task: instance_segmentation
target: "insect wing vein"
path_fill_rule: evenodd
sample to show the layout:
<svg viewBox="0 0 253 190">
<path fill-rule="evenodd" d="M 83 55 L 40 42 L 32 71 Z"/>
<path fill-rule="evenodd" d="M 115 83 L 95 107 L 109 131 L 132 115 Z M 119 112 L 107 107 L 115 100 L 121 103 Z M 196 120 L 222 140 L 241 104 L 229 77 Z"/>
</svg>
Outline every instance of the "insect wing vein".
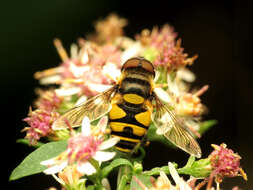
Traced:
<svg viewBox="0 0 253 190">
<path fill-rule="evenodd" d="M 157 133 L 161 135 L 163 135 L 170 141 L 178 147 L 192 155 L 196 156 L 197 157 L 201 157 L 201 150 L 198 144 L 191 134 L 191 133 L 188 129 L 183 120 L 177 117 L 171 108 L 161 102 L 157 96 L 155 94 L 156 108 L 155 106 L 156 109 L 152 116 L 152 119 L 154 123 L 157 128 Z"/>
<path fill-rule="evenodd" d="M 69 125 L 72 127 L 76 127 L 81 125 L 82 121 L 82 119 L 86 116 L 91 120 L 89 121 L 93 121 L 108 113 L 110 111 L 111 107 L 111 103 L 110 101 L 112 96 L 117 88 L 114 86 L 106 91 L 93 97 L 89 99 L 85 102 L 73 108 L 65 113 L 56 120 L 53 124 L 52 128 L 55 130 L 65 129 L 69 127 Z"/>
</svg>

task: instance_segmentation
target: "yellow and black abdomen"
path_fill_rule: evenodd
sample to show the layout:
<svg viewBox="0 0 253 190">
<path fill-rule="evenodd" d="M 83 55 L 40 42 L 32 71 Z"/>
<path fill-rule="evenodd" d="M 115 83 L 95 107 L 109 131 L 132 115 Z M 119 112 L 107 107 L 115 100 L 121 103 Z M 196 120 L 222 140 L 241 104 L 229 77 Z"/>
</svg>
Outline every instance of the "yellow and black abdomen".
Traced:
<svg viewBox="0 0 253 190">
<path fill-rule="evenodd" d="M 140 143 L 147 131 L 151 121 L 151 111 L 144 108 L 143 104 L 144 102 L 144 98 L 138 95 L 134 94 L 123 94 L 123 102 L 117 103 L 112 104 L 112 108 L 109 114 L 109 123 L 111 130 L 111 135 L 116 136 L 120 138 L 120 140 L 116 146 L 119 151 L 126 152 L 131 152 L 138 143 Z"/>
</svg>

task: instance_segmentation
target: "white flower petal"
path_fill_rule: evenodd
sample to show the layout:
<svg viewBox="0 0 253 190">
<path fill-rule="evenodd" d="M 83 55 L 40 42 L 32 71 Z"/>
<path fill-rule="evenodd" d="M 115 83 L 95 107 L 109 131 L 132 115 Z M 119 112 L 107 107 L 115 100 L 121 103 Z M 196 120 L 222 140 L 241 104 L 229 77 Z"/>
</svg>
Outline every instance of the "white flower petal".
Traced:
<svg viewBox="0 0 253 190">
<path fill-rule="evenodd" d="M 191 190 L 191 189 L 187 183 L 181 178 L 180 177 L 174 166 L 170 161 L 168 164 L 170 173 L 173 179 L 177 185 L 179 185 L 180 188 L 178 189 L 190 190 Z"/>
<path fill-rule="evenodd" d="M 168 165 L 170 173 L 173 179 L 176 183 L 177 184 L 181 183 L 180 182 L 180 177 L 176 170 L 174 166 L 170 161 L 168 164 Z"/>
<path fill-rule="evenodd" d="M 115 152 L 111 152 L 97 151 L 95 155 L 93 157 L 94 159 L 100 162 L 107 161 L 113 158 L 116 154 Z"/>
<path fill-rule="evenodd" d="M 103 68 L 102 73 L 106 76 L 107 76 L 111 79 L 115 81 L 117 81 L 117 79 L 120 75 L 121 73 L 119 69 L 117 68 L 116 64 L 109 62 L 107 62 L 106 65 L 103 66 Z"/>
<path fill-rule="evenodd" d="M 78 46 L 75 44 L 71 44 L 70 51 L 71 59 L 77 59 L 78 55 Z"/>
<path fill-rule="evenodd" d="M 88 117 L 86 116 L 85 116 L 82 121 L 82 124 L 81 131 L 84 135 L 89 136 L 91 134 L 90 121 Z"/>
<path fill-rule="evenodd" d="M 48 160 L 45 160 L 39 163 L 42 165 L 47 166 L 48 166 L 56 164 L 55 163 L 55 161 L 56 157 L 52 158 Z"/>
<path fill-rule="evenodd" d="M 115 145 L 115 144 L 119 142 L 120 138 L 118 137 L 115 137 L 111 138 L 103 142 L 99 145 L 99 150 L 104 150 L 109 148 Z"/>
<path fill-rule="evenodd" d="M 111 85 L 97 84 L 93 83 L 89 83 L 87 84 L 90 89 L 92 90 L 100 93 L 105 91 L 106 90 L 107 90 L 113 86 Z"/>
<path fill-rule="evenodd" d="M 189 70 L 185 68 L 182 68 L 178 70 L 177 73 L 177 77 L 178 77 L 188 82 L 194 82 L 196 78 L 194 74 L 194 73 Z"/>
<path fill-rule="evenodd" d="M 123 63 L 132 57 L 136 56 L 137 55 L 141 52 L 142 48 L 141 44 L 139 42 L 135 42 L 137 43 L 134 43 L 122 53 L 121 58 L 122 63 Z"/>
<path fill-rule="evenodd" d="M 107 125 L 108 121 L 108 117 L 107 116 L 103 116 L 105 117 L 102 117 L 99 121 L 97 125 L 99 129 L 103 132 L 106 130 Z"/>
<path fill-rule="evenodd" d="M 90 66 L 78 66 L 74 64 L 76 63 L 70 62 L 69 71 L 77 78 L 81 78 L 84 74 L 86 72 L 90 70 Z"/>
<path fill-rule="evenodd" d="M 163 180 L 165 184 L 167 184 L 171 185 L 171 184 L 166 174 L 164 173 L 166 172 L 160 171 L 160 175 Z"/>
<path fill-rule="evenodd" d="M 75 106 L 78 106 L 85 102 L 87 99 L 87 97 L 85 96 L 81 96 L 77 101 L 75 104 Z"/>
<path fill-rule="evenodd" d="M 88 52 L 86 51 L 82 52 L 82 50 L 80 55 L 81 57 L 81 62 L 84 64 L 88 63 L 89 59 Z"/>
<path fill-rule="evenodd" d="M 84 162 L 86 163 L 82 163 L 77 166 L 77 170 L 81 173 L 84 174 L 91 175 L 96 172 L 96 170 L 92 164 L 88 162 Z"/>
<path fill-rule="evenodd" d="M 66 167 L 68 162 L 66 161 L 65 161 L 61 163 L 62 164 L 54 165 L 43 171 L 45 174 L 55 174 L 61 171 Z"/>
<path fill-rule="evenodd" d="M 65 86 L 67 87 L 63 87 L 55 90 L 56 94 L 59 96 L 70 96 L 78 93 L 82 90 L 78 87 L 69 87 Z"/>
<path fill-rule="evenodd" d="M 50 84 L 54 84 L 62 80 L 62 77 L 60 75 L 56 74 L 56 75 L 49 76 L 47 77 L 41 78 L 39 82 L 41 83 L 39 84 L 45 85 Z"/>
<path fill-rule="evenodd" d="M 165 102 L 170 103 L 172 102 L 172 100 L 168 93 L 164 90 L 161 88 L 155 88 L 154 90 L 158 97 Z"/>
</svg>

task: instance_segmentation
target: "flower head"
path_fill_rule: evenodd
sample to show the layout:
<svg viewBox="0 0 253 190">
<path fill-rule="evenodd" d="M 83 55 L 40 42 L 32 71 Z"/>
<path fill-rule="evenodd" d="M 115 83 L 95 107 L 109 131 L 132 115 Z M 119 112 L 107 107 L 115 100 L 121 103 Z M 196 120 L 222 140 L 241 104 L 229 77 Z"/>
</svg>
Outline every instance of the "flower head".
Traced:
<svg viewBox="0 0 253 190">
<path fill-rule="evenodd" d="M 67 150 L 62 153 L 56 157 L 53 158 L 40 163 L 49 167 L 43 173 L 50 174 L 54 174 L 59 172 L 63 170 L 66 166 L 73 165 L 76 167 L 77 171 L 83 175 L 90 175 L 96 172 L 96 168 L 92 164 L 93 159 L 100 163 L 111 159 L 115 156 L 115 152 L 109 152 L 103 151 L 115 145 L 119 141 L 118 137 L 111 138 L 107 140 L 103 139 L 106 133 L 107 117 L 103 117 L 99 122 L 97 126 L 91 129 L 89 119 L 85 117 L 82 123 L 82 132 L 73 135 L 68 141 Z"/>
<path fill-rule="evenodd" d="M 209 157 L 211 161 L 211 165 L 213 169 L 213 174 L 216 178 L 216 181 L 221 182 L 224 177 L 233 177 L 241 175 L 246 181 L 247 179 L 247 177 L 245 173 L 240 166 L 240 161 L 241 157 L 237 154 L 233 152 L 233 150 L 226 148 L 226 144 L 222 143 L 220 146 L 213 144 L 214 151 L 211 153 Z"/>
<path fill-rule="evenodd" d="M 63 170 L 58 173 L 58 178 L 55 176 L 54 176 L 58 182 L 65 186 L 69 186 L 75 189 L 85 189 L 83 188 L 78 188 L 84 186 L 86 180 L 81 178 L 84 175 L 78 171 L 76 165 L 70 165 L 66 167 Z"/>
<path fill-rule="evenodd" d="M 71 95 L 76 94 L 89 96 L 93 96 L 109 88 L 115 81 L 115 77 L 110 77 L 111 73 L 118 73 L 120 70 L 121 56 L 121 52 L 118 47 L 110 44 L 100 45 L 95 44 L 84 40 L 80 40 L 80 48 L 74 44 L 71 47 L 71 56 L 69 57 L 67 53 L 60 40 L 57 38 L 54 42 L 56 48 L 63 62 L 58 67 L 40 72 L 35 73 L 35 78 L 40 79 L 41 84 L 49 84 L 53 83 L 60 84 L 60 89 L 57 89 L 56 92 L 61 92 L 62 95 Z M 110 72 L 107 71 L 110 64 L 116 65 Z"/>
<path fill-rule="evenodd" d="M 154 27 L 150 33 L 150 31 L 146 29 L 142 31 L 140 35 L 137 36 L 137 39 L 141 42 L 144 47 L 146 47 L 146 51 L 144 51 L 144 55 L 148 50 L 149 54 L 151 49 L 153 53 L 152 60 L 155 66 L 161 66 L 167 68 L 168 71 L 172 71 L 176 69 L 178 69 L 187 65 L 191 65 L 197 57 L 197 56 L 191 57 L 193 58 L 188 58 L 187 54 L 182 51 L 184 50 L 181 46 L 181 40 L 176 40 L 177 35 L 172 27 L 168 25 L 164 25 L 159 31 L 158 27 Z"/>
<path fill-rule="evenodd" d="M 27 118 L 23 119 L 24 121 L 28 123 L 29 127 L 26 127 L 22 130 L 27 132 L 26 137 L 29 141 L 29 143 L 33 145 L 42 137 L 48 136 L 52 131 L 52 125 L 55 120 L 59 117 L 59 113 L 53 111 L 49 111 L 38 109 L 34 110 L 33 112 L 31 107 Z"/>
<path fill-rule="evenodd" d="M 91 40 L 97 41 L 99 43 L 108 43 L 112 42 L 118 37 L 123 35 L 123 27 L 127 25 L 127 20 L 123 18 L 121 18 L 115 14 L 110 14 L 108 17 L 103 20 L 98 21 L 95 25 L 96 32 L 97 34 L 93 36 L 91 36 Z"/>
<path fill-rule="evenodd" d="M 38 100 L 35 103 L 36 107 L 43 110 L 51 111 L 55 109 L 59 108 L 63 100 L 63 98 L 57 95 L 57 93 L 53 90 L 48 90 L 46 91 L 39 89 L 38 88 L 37 93 L 39 96 Z"/>
</svg>

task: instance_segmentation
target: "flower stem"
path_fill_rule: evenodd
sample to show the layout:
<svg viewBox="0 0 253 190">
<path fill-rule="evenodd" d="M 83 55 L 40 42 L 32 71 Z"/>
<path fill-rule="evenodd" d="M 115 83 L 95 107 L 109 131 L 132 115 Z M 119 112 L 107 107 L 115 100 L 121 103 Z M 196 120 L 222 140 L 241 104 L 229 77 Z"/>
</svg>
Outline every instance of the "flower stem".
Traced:
<svg viewBox="0 0 253 190">
<path fill-rule="evenodd" d="M 130 181 L 132 173 L 132 169 L 129 166 L 125 165 L 123 167 L 122 165 L 119 169 L 119 171 L 117 181 L 117 190 L 125 190 L 128 182 Z"/>
</svg>

